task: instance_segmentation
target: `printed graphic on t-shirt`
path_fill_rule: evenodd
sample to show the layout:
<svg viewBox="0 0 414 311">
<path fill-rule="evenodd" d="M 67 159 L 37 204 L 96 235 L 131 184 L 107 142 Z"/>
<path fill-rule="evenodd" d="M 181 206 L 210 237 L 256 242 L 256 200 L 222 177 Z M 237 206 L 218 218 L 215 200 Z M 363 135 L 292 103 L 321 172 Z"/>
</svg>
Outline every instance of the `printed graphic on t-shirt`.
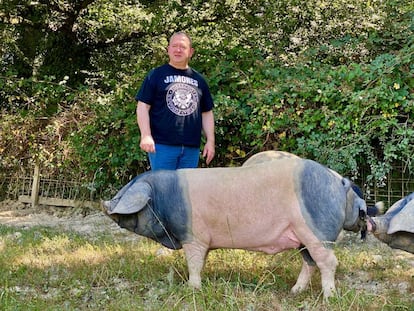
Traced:
<svg viewBox="0 0 414 311">
<path fill-rule="evenodd" d="M 166 98 L 167 105 L 170 110 L 175 114 L 181 116 L 186 116 L 192 114 L 197 108 L 198 102 L 199 102 L 197 90 L 192 86 L 188 84 L 180 83 L 171 83 L 168 87 Z"/>
</svg>

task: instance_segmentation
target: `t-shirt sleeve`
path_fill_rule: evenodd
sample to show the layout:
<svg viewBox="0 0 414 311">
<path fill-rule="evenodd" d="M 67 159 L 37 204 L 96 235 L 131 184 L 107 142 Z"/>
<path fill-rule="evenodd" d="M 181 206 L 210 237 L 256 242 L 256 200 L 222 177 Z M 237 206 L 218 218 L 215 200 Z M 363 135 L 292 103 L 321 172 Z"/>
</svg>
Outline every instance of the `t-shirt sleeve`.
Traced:
<svg viewBox="0 0 414 311">
<path fill-rule="evenodd" d="M 154 101 L 154 96 L 155 92 L 154 87 L 154 79 L 152 79 L 154 74 L 154 70 L 151 70 L 145 78 L 138 92 L 135 97 L 135 100 L 143 102 L 149 105 L 152 105 Z"/>
<path fill-rule="evenodd" d="M 211 110 L 214 108 L 214 104 L 212 96 L 208 86 L 206 82 L 204 80 L 204 83 L 202 83 L 202 91 L 203 97 L 202 95 L 201 110 L 202 112 L 206 112 Z"/>
</svg>

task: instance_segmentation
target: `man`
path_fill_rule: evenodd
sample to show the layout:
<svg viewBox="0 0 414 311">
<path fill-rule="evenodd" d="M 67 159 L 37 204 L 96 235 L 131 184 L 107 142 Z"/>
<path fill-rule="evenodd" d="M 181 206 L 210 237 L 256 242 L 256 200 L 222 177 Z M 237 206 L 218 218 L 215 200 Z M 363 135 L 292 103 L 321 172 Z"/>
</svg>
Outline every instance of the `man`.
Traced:
<svg viewBox="0 0 414 311">
<path fill-rule="evenodd" d="M 191 39 L 185 32 L 177 32 L 171 36 L 168 47 L 169 63 L 151 70 L 146 77 L 136 97 L 137 103 L 137 120 L 141 135 L 140 148 L 148 153 L 150 164 L 152 170 L 167 169 L 173 170 L 181 168 L 193 168 L 198 166 L 202 131 L 207 139 L 202 153 L 207 165 L 211 162 L 215 154 L 214 116 L 212 111 L 214 104 L 206 81 L 200 74 L 189 66 L 189 62 L 194 52 Z"/>
</svg>

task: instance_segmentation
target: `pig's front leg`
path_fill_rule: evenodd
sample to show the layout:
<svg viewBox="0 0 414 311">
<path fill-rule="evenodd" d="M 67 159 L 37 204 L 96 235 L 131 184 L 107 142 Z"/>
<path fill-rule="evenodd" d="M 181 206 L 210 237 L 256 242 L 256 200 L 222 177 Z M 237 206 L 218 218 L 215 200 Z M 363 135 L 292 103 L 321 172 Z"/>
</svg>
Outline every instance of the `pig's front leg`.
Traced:
<svg viewBox="0 0 414 311">
<path fill-rule="evenodd" d="M 315 255 L 316 261 L 321 272 L 322 286 L 325 299 L 335 294 L 336 289 L 335 288 L 335 274 L 338 263 L 336 256 L 334 254 L 333 250 L 327 250 L 323 256 L 322 254 L 323 260 L 317 261 L 318 259 Z"/>
<path fill-rule="evenodd" d="M 183 249 L 185 253 L 188 268 L 189 276 L 188 284 L 192 287 L 197 289 L 201 289 L 201 272 L 204 266 L 206 256 L 208 252 L 208 248 L 204 247 L 201 245 L 193 242 L 189 244 L 183 244 Z"/>
<path fill-rule="evenodd" d="M 316 263 L 320 271 L 321 275 L 321 279 L 322 287 L 325 299 L 335 294 L 336 289 L 335 288 L 335 273 L 338 262 L 333 250 L 332 249 L 328 249 L 322 246 L 313 247 L 313 245 L 308 247 L 310 253 L 313 259 Z"/>
</svg>

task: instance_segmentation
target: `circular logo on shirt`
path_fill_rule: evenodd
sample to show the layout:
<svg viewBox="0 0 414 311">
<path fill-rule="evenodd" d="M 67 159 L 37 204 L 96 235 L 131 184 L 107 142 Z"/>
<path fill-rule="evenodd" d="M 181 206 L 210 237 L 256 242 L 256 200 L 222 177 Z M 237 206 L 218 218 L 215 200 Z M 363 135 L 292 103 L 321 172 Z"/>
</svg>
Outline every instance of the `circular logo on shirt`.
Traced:
<svg viewBox="0 0 414 311">
<path fill-rule="evenodd" d="M 191 114 L 197 109 L 198 99 L 198 94 L 195 88 L 190 85 L 182 83 L 174 83 L 169 86 L 168 92 L 167 90 L 166 100 L 168 108 L 175 114 L 181 116 L 186 116 Z"/>
</svg>

